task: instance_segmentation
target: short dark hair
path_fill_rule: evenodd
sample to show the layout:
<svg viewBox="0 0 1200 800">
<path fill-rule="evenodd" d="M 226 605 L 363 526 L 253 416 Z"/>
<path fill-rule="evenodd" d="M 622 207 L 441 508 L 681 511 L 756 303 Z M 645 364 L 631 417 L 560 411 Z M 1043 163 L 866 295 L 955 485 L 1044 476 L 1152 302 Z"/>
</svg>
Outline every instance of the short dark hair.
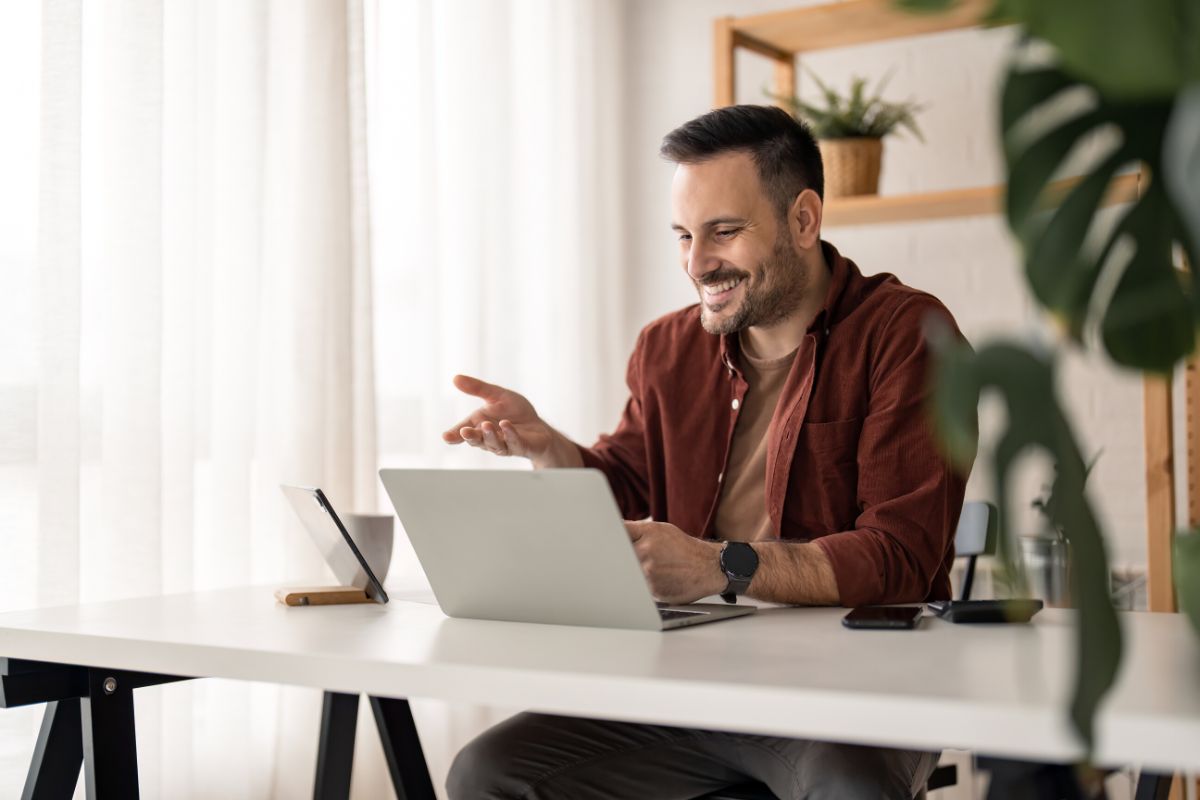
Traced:
<svg viewBox="0 0 1200 800">
<path fill-rule="evenodd" d="M 746 152 L 753 158 L 761 182 L 781 216 L 785 216 L 796 196 L 806 189 L 811 189 L 823 199 L 824 180 L 821 153 L 809 128 L 782 109 L 773 106 L 735 105 L 710 111 L 680 126 L 665 136 L 660 147 L 660 156 L 677 164 L 699 163 L 727 152 Z"/>
</svg>

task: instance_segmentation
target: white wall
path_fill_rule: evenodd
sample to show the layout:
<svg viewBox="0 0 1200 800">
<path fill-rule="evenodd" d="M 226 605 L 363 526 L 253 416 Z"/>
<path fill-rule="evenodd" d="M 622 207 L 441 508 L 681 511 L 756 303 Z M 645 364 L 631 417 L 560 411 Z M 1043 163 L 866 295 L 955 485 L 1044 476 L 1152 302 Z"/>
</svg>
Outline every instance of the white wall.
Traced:
<svg viewBox="0 0 1200 800">
<path fill-rule="evenodd" d="M 694 292 L 682 274 L 669 228 L 669 183 L 673 168 L 656 157 L 659 140 L 671 129 L 712 106 L 712 19 L 726 15 L 739 16 L 806 4 L 799 0 L 655 0 L 629 3 L 627 51 L 627 221 L 626 287 L 630 298 L 623 323 L 622 339 L 630 347 L 638 329 L 655 316 L 695 301 Z M 997 143 L 996 99 L 1011 30 L 962 31 L 815 53 L 804 61 L 826 81 L 845 88 L 854 73 L 876 80 L 895 67 L 888 99 L 916 98 L 929 107 L 918 117 L 926 143 L 902 136 L 887 140 L 881 190 L 884 195 L 998 183 L 1004 171 Z M 825 236 L 866 273 L 892 272 L 907 283 L 935 294 L 951 309 L 967 337 L 976 345 L 997 334 L 1025 337 L 1045 329 L 1026 291 L 1014 245 L 1000 216 L 938 222 L 826 229 Z M 1120 373 L 1097 357 L 1068 357 L 1061 389 L 1088 454 L 1104 448 L 1090 487 L 1105 522 L 1112 560 L 1117 564 L 1145 564 L 1145 517 L 1141 382 L 1138 377 Z M 737 99 L 742 102 L 765 102 L 760 90 L 770 79 L 770 65 L 752 54 L 739 54 Z M 1044 478 L 1031 464 L 1016 481 L 1016 497 L 1033 499 Z M 991 478 L 977 465 L 967 496 L 987 497 Z M 1037 523 L 1030 513 L 1016 523 L 1025 531 Z M 801 91 L 807 94 L 812 83 L 800 75 Z"/>
</svg>

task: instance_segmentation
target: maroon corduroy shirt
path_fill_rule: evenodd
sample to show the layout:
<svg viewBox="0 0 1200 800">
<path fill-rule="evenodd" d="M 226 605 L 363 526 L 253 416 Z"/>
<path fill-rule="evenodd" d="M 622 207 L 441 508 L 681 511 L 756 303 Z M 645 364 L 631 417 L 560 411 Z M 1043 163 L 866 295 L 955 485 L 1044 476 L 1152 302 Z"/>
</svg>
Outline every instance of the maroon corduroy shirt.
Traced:
<svg viewBox="0 0 1200 800">
<path fill-rule="evenodd" d="M 954 534 L 963 500 L 966 479 L 942 458 L 925 415 L 932 353 L 923 334 L 925 319 L 936 315 L 958 332 L 951 314 L 935 297 L 906 286 L 889 273 L 864 277 L 855 264 L 826 242 L 821 243 L 831 274 L 826 300 L 801 342 L 769 427 L 766 498 L 773 534 L 790 541 L 815 541 L 829 555 L 843 606 L 949 599 Z M 585 465 L 604 471 L 625 518 L 670 522 L 693 536 L 710 537 L 738 412 L 748 387 L 740 371 L 738 336 L 713 336 L 702 329 L 698 304 L 655 320 L 641 332 L 628 366 L 627 381 L 631 394 L 616 431 L 581 451 Z"/>
</svg>

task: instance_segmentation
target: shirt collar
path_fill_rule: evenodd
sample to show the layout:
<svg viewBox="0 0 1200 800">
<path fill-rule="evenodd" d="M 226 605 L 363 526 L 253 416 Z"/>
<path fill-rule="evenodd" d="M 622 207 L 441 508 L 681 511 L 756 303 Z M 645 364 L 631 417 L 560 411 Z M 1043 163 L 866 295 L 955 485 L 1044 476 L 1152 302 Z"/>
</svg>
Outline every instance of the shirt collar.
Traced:
<svg viewBox="0 0 1200 800">
<path fill-rule="evenodd" d="M 834 246 L 825 240 L 821 240 L 822 253 L 830 272 L 830 278 L 824 302 L 821 309 L 814 318 L 808 329 L 808 333 L 827 336 L 832 326 L 851 310 L 845 307 L 849 297 L 848 288 L 855 279 L 861 277 L 861 273 L 853 262 L 842 256 Z M 738 358 L 740 351 L 740 344 L 738 334 L 726 334 L 721 337 L 720 351 L 723 364 L 729 369 L 740 373 Z"/>
</svg>

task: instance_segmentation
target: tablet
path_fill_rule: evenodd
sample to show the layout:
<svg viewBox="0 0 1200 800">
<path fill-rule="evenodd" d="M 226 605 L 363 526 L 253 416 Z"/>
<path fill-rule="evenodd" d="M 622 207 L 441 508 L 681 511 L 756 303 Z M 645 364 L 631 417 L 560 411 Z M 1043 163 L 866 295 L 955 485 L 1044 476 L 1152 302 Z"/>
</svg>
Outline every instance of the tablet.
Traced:
<svg viewBox="0 0 1200 800">
<path fill-rule="evenodd" d="M 381 604 L 389 602 L 386 593 L 329 501 L 320 488 L 315 488 L 281 485 L 282 491 L 340 584 L 364 590 L 371 599 Z"/>
</svg>

